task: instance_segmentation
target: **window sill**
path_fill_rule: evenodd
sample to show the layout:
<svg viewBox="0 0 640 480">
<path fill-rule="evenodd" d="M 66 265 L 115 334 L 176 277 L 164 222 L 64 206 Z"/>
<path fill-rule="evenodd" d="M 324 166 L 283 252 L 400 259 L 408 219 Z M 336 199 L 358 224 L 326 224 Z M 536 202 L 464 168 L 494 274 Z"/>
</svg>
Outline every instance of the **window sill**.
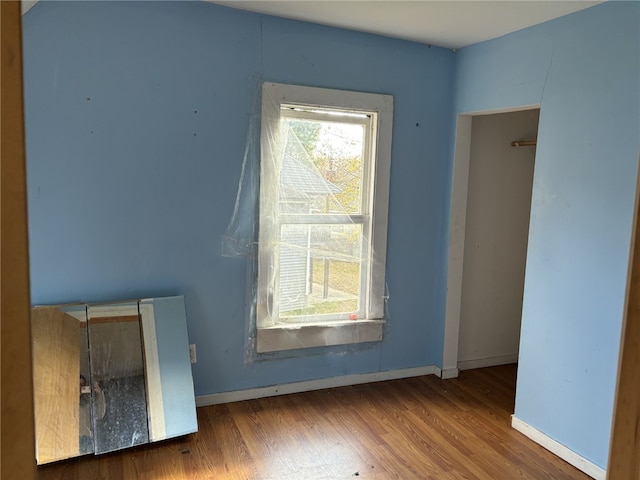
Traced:
<svg viewBox="0 0 640 480">
<path fill-rule="evenodd" d="M 256 347 L 258 353 L 262 353 L 323 346 L 328 346 L 378 341 L 382 339 L 383 320 L 360 320 L 350 321 L 320 324 L 283 324 L 271 327 L 257 329 L 257 338 Z"/>
</svg>

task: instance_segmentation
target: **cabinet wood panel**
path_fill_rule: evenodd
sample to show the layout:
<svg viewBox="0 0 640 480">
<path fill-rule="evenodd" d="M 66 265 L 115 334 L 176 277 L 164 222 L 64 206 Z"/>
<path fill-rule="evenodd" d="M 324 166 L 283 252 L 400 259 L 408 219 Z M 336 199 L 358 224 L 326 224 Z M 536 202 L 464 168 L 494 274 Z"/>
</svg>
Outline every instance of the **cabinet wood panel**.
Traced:
<svg viewBox="0 0 640 480">
<path fill-rule="evenodd" d="M 34 393 L 36 426 L 37 448 L 36 456 L 40 464 L 79 455 L 79 434 L 80 360 L 78 345 L 79 323 L 77 319 L 55 308 L 33 309 L 32 319 L 33 325 L 33 351 L 34 365 L 38 366 L 34 371 Z"/>
</svg>

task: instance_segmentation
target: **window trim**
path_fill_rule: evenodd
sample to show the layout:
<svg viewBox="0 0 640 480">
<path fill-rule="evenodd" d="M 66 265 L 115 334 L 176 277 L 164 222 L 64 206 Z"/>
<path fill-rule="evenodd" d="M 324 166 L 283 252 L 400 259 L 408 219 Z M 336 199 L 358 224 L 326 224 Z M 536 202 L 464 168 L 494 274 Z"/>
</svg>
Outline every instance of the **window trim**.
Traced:
<svg viewBox="0 0 640 480">
<path fill-rule="evenodd" d="M 359 320 L 340 320 L 317 323 L 302 322 L 298 323 L 286 322 L 270 325 L 262 320 L 268 316 L 271 299 L 267 288 L 261 286 L 269 284 L 269 277 L 274 275 L 267 266 L 270 254 L 263 246 L 275 235 L 270 225 L 260 219 L 260 231 L 256 285 L 256 351 L 260 353 L 301 348 L 378 341 L 382 339 L 382 330 L 384 322 L 386 249 L 393 107 L 393 96 L 387 95 L 265 82 L 262 91 L 261 165 L 260 182 L 264 180 L 263 160 L 271 155 L 269 141 L 274 142 L 273 135 L 277 128 L 273 125 L 281 116 L 281 105 L 290 106 L 316 107 L 320 109 L 357 110 L 374 113 L 375 120 L 372 124 L 372 156 L 375 167 L 373 181 L 369 182 L 373 191 L 370 212 L 361 212 L 370 216 L 371 244 L 369 256 L 370 270 L 367 275 L 368 293 L 367 318 Z M 259 208 L 274 208 L 273 202 L 278 199 L 269 198 L 261 187 Z M 274 180 L 267 175 L 267 181 Z"/>
</svg>

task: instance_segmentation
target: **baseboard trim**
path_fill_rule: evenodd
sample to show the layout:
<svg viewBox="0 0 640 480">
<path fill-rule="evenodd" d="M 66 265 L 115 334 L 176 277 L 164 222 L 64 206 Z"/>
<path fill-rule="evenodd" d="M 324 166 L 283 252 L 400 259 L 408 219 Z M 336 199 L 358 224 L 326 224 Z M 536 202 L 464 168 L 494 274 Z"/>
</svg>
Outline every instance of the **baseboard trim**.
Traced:
<svg viewBox="0 0 640 480">
<path fill-rule="evenodd" d="M 427 375 L 441 376 L 441 369 L 436 366 L 425 366 L 405 369 L 333 377 L 250 389 L 196 396 L 196 406 L 199 407 L 268 397 L 345 386 L 405 378 Z"/>
<path fill-rule="evenodd" d="M 491 367 L 496 366 L 517 363 L 518 361 L 518 354 L 514 354 L 510 355 L 504 355 L 478 359 L 470 360 L 458 361 L 458 370 L 467 370 L 471 369 Z"/>
<path fill-rule="evenodd" d="M 441 372 L 441 378 L 444 379 L 448 379 L 457 378 L 459 375 L 459 369 L 457 368 L 443 368 Z"/>
<path fill-rule="evenodd" d="M 512 416 L 512 427 L 532 440 L 543 447 L 593 478 L 597 480 L 606 480 L 606 471 L 550 437 L 514 416 Z"/>
</svg>

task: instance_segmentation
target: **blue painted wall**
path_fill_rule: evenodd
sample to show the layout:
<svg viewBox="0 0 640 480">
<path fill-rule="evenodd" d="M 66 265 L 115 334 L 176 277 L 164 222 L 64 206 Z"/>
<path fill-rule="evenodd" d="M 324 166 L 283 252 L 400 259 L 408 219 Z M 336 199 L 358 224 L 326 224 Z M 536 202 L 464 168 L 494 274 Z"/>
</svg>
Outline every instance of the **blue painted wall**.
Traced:
<svg viewBox="0 0 640 480">
<path fill-rule="evenodd" d="M 457 56 L 455 112 L 471 112 L 531 104 L 541 104 L 525 285 L 516 407 L 515 416 L 600 466 L 606 468 L 624 303 L 638 163 L 640 126 L 640 2 L 609 2 L 601 5 L 491 41 L 461 49 Z"/>
<path fill-rule="evenodd" d="M 38 304 L 185 295 L 190 342 L 198 344 L 198 363 L 193 367 L 196 394 L 207 394 L 333 376 L 436 364 L 441 360 L 446 274 L 448 181 L 452 130 L 448 119 L 453 107 L 454 53 L 448 50 L 370 35 L 237 11 L 202 2 L 40 2 L 23 17 L 32 301 Z M 382 342 L 373 346 L 314 351 L 312 357 L 245 362 L 248 278 L 246 258 L 221 256 L 222 238 L 232 214 L 247 136 L 260 79 L 383 93 L 395 96 L 388 246 L 389 327 Z"/>
</svg>

